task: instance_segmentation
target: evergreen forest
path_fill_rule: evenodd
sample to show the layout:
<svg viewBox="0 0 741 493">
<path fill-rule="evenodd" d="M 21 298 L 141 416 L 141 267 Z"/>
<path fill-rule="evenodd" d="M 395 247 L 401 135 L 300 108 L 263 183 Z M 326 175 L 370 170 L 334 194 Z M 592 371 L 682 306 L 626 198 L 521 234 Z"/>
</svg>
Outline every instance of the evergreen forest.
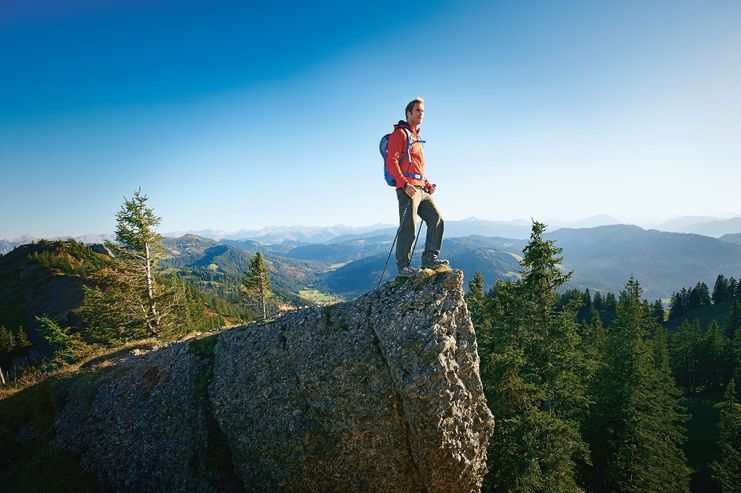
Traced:
<svg viewBox="0 0 741 493">
<path fill-rule="evenodd" d="M 737 280 L 719 275 L 712 292 L 703 282 L 673 294 L 668 312 L 660 300 L 644 300 L 639 280 L 629 278 L 619 294 L 560 289 L 573 273 L 562 271 L 562 249 L 543 237 L 546 226 L 535 221 L 530 241 L 525 249 L 519 280 L 499 281 L 487 292 L 484 278 L 478 273 L 470 280 L 467 298 L 479 345 L 481 376 L 490 408 L 497 421 L 489 453 L 489 473 L 485 479 L 484 492 L 563 492 L 567 491 L 626 492 L 738 491 L 741 484 L 741 408 L 735 388 L 741 366 L 741 294 Z M 693 315 L 701 313 L 704 317 L 704 323 Z"/>
</svg>

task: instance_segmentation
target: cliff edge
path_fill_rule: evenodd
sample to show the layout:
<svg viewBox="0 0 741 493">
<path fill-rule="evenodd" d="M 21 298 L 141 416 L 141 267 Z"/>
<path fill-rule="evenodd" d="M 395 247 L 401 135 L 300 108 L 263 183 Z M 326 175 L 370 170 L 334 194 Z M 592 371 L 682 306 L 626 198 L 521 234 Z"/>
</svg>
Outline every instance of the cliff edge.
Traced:
<svg viewBox="0 0 741 493">
<path fill-rule="evenodd" d="M 56 453 L 75 458 L 82 472 L 105 491 L 305 491 L 462 492 L 479 491 L 486 469 L 486 451 L 494 424 L 483 394 L 475 334 L 463 296 L 462 273 L 455 271 L 391 282 L 350 302 L 296 311 L 264 325 L 252 325 L 134 355 L 87 376 L 85 385 L 68 386 L 59 412 L 51 422 L 48 447 Z M 43 433 L 32 421 L 20 427 L 13 447 Z"/>
</svg>

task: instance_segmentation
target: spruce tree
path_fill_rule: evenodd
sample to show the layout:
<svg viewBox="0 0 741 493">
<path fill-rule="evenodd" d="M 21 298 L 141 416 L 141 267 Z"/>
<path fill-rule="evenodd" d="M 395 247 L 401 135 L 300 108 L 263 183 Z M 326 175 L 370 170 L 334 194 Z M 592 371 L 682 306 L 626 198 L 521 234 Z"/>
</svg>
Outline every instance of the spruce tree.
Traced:
<svg viewBox="0 0 741 493">
<path fill-rule="evenodd" d="M 595 293 L 593 297 L 593 307 L 599 311 L 603 309 L 603 301 L 601 293 L 599 291 L 595 291 Z"/>
<path fill-rule="evenodd" d="M 738 291 L 739 287 L 739 282 L 735 279 L 733 277 L 729 278 L 728 291 L 728 298 L 730 299 L 735 297 Z"/>
<path fill-rule="evenodd" d="M 735 333 L 738 328 L 741 328 L 741 300 L 736 298 L 731 305 L 727 313 L 725 323 L 725 333 L 728 338 L 733 338 Z"/>
<path fill-rule="evenodd" d="M 716 320 L 712 320 L 710 325 L 704 335 L 703 343 L 701 348 L 702 352 L 699 359 L 700 374 L 704 383 L 709 390 L 721 388 L 733 377 L 732 372 L 732 356 L 730 353 L 730 344 L 724 333 L 721 329 Z"/>
<path fill-rule="evenodd" d="M 689 492 L 688 471 L 680 444 L 684 441 L 682 423 L 687 419 L 679 405 L 680 392 L 675 387 L 668 367 L 667 352 L 664 340 L 656 337 L 662 330 L 640 300 L 641 288 L 637 281 L 631 279 L 621 293 L 615 320 L 609 329 L 603 357 L 604 365 L 596 379 L 597 399 L 589 428 L 589 438 L 592 448 L 593 467 L 591 475 L 592 490 L 597 491 L 643 492 Z"/>
<path fill-rule="evenodd" d="M 5 327 L 4 325 L 0 325 L 0 354 L 10 354 L 15 348 L 16 343 L 12 332 Z"/>
<path fill-rule="evenodd" d="M 481 273 L 477 272 L 471 279 L 468 284 L 469 290 L 465 297 L 466 301 L 471 317 L 473 323 L 476 328 L 489 327 L 491 324 L 491 305 L 493 298 L 484 291 L 485 287 L 485 281 Z"/>
<path fill-rule="evenodd" d="M 534 221 L 530 241 L 524 251 L 520 282 L 498 282 L 492 309 L 493 321 L 482 352 L 482 378 L 490 407 L 498 422 L 490 447 L 490 472 L 486 479 L 485 490 L 511 492 L 572 491 L 576 489 L 576 461 L 588 461 L 587 448 L 580 435 L 579 422 L 589 406 L 585 386 L 585 378 L 592 370 L 585 358 L 576 320 L 580 300 L 570 303 L 559 312 L 555 311 L 556 291 L 571 276 L 560 271 L 561 251 L 552 240 L 543 240 L 544 225 Z"/>
<path fill-rule="evenodd" d="M 679 385 L 688 391 L 692 392 L 697 391 L 701 383 L 700 372 L 700 354 L 703 343 L 703 336 L 698 319 L 691 323 L 685 320 L 681 325 L 678 331 L 673 334 L 670 341 L 670 360 L 673 373 Z"/>
<path fill-rule="evenodd" d="M 95 288 L 86 287 L 82 311 L 83 323 L 87 326 L 94 342 L 109 344 L 150 336 L 159 337 L 177 330 L 177 321 L 167 317 L 173 310 L 174 294 L 165 288 L 155 275 L 156 267 L 162 253 L 160 244 L 162 237 L 155 231 L 161 220 L 147 204 L 148 197 L 137 190 L 131 199 L 124 197 L 124 202 L 116 216 L 115 242 L 106 242 L 106 246 L 113 256 L 108 265 L 97 274 Z"/>
<path fill-rule="evenodd" d="M 714 286 L 712 294 L 712 302 L 715 304 L 725 301 L 730 298 L 729 295 L 729 284 L 727 279 L 722 274 L 717 276 Z"/>
<path fill-rule="evenodd" d="M 23 326 L 19 325 L 15 333 L 16 348 L 21 349 L 25 349 L 31 346 L 31 343 L 28 338 Z"/>
<path fill-rule="evenodd" d="M 269 273 L 261 253 L 257 252 L 250 261 L 249 270 L 242 283 L 244 296 L 248 303 L 255 305 L 261 310 L 263 320 L 267 319 L 267 301 L 272 296 Z"/>
<path fill-rule="evenodd" d="M 665 316 L 663 304 L 661 300 L 657 299 L 652 306 L 652 312 L 654 317 L 658 322 L 663 324 Z"/>
<path fill-rule="evenodd" d="M 724 493 L 736 493 L 741 491 L 741 406 L 737 401 L 735 393 L 735 382 L 733 378 L 728 385 L 722 403 L 720 404 L 721 410 L 718 428 L 719 436 L 717 447 L 718 458 L 710 464 L 713 479 Z"/>
</svg>

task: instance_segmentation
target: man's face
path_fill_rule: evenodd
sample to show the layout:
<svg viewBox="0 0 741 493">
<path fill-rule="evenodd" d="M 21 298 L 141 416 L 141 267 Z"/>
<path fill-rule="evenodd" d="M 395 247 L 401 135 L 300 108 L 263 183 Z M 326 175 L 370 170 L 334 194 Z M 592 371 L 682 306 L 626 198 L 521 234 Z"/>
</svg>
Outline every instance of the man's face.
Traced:
<svg viewBox="0 0 741 493">
<path fill-rule="evenodd" d="M 408 118 L 408 122 L 411 127 L 415 127 L 420 125 L 422 123 L 424 115 L 424 103 L 417 102 L 414 106 L 410 115 Z"/>
</svg>

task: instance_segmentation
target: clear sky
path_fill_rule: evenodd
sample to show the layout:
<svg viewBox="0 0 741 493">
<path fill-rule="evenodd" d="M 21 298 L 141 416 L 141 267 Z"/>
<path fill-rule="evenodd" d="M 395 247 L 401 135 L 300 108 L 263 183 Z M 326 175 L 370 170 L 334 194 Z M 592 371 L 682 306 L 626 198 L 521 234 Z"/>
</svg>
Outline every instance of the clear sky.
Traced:
<svg viewBox="0 0 741 493">
<path fill-rule="evenodd" d="M 741 4 L 738 0 L 570 1 L 301 2 L 265 2 L 106 0 L 1 0 L 0 5 L 0 238 L 111 233 L 120 203 L 140 187 L 162 220 L 161 231 L 258 229 L 268 225 L 361 225 L 396 222 L 396 196 L 383 180 L 377 142 L 403 114 L 404 104 L 415 96 L 424 96 L 427 175 L 438 185 L 437 202 L 445 218 L 527 218 L 572 220 L 604 212 L 622 219 L 690 215 L 741 216 Z"/>
</svg>

